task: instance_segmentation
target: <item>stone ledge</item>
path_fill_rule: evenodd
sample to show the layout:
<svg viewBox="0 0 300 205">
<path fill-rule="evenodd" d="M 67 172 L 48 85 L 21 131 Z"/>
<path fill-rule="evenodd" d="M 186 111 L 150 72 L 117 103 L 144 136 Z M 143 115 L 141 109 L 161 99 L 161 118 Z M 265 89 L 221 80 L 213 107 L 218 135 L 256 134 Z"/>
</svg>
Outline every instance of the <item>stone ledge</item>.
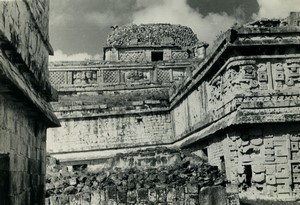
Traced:
<svg viewBox="0 0 300 205">
<path fill-rule="evenodd" d="M 1 52 L 1 57 L 5 59 L 9 59 L 12 65 L 13 64 L 15 68 L 16 66 L 16 71 L 14 72 L 20 72 L 23 78 L 30 82 L 34 88 L 35 89 L 46 97 L 48 101 L 54 101 L 58 99 L 58 94 L 56 90 L 51 86 L 49 81 L 46 81 L 42 83 L 38 82 L 36 78 L 34 77 L 32 72 L 30 71 L 29 70 L 21 55 L 17 52 L 12 44 L 5 36 L 1 30 L 0 31 L 0 38 Z"/>
<path fill-rule="evenodd" d="M 63 120 L 61 119 L 66 119 L 85 118 L 106 117 L 112 117 L 119 116 L 143 114 L 148 115 L 146 114 L 163 113 L 168 112 L 169 114 L 169 109 L 167 108 L 158 108 L 144 109 L 124 110 L 119 110 L 103 111 L 97 108 L 98 109 L 89 109 L 84 111 L 88 114 L 83 114 L 82 110 L 73 111 L 54 111 L 58 119 Z"/>
<path fill-rule="evenodd" d="M 30 82 L 23 76 L 15 66 L 4 57 L 2 53 L 0 53 L 0 60 L 1 68 L 0 70 L 1 88 L 0 92 L 5 95 L 5 96 L 18 102 L 28 103 L 30 107 L 35 107 L 32 112 L 29 112 L 37 118 L 46 121 L 50 127 L 56 127 L 60 125 L 60 124 L 57 118 L 54 114 L 52 110 L 51 105 L 45 100 L 41 94 L 37 93 Z"/>
</svg>

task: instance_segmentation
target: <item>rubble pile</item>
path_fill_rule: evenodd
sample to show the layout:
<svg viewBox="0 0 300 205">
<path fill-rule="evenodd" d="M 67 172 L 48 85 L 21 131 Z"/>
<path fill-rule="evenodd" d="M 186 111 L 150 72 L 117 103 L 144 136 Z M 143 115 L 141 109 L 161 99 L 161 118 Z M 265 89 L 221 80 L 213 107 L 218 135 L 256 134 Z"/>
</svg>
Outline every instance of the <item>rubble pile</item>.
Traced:
<svg viewBox="0 0 300 205">
<path fill-rule="evenodd" d="M 103 170 L 95 172 L 89 172 L 85 170 L 75 171 L 68 171 L 67 168 L 56 163 L 53 163 L 47 166 L 46 191 L 46 197 L 49 197 L 53 195 L 61 195 L 59 194 L 67 195 L 81 193 L 90 193 L 99 190 L 104 190 L 108 187 L 114 187 L 119 191 L 127 191 L 143 189 L 164 188 L 164 189 L 168 188 L 183 187 L 190 185 L 197 187 L 198 191 L 202 187 L 206 186 L 223 185 L 225 181 L 224 175 L 220 173 L 217 167 L 211 166 L 204 162 L 197 156 L 192 155 L 188 156 L 181 154 L 181 160 L 172 166 L 161 167 L 157 168 L 151 168 L 144 170 L 136 168 L 123 169 L 117 168 L 113 170 Z"/>
<path fill-rule="evenodd" d="M 114 27 L 114 29 L 108 37 L 107 40 L 107 46 L 117 46 L 140 45 L 174 45 L 182 47 L 191 47 L 195 45 L 199 41 L 197 37 L 194 33 L 191 28 L 184 26 L 179 25 L 163 24 L 144 24 L 138 25 L 132 24 L 134 25 L 128 25 L 120 27 Z"/>
</svg>

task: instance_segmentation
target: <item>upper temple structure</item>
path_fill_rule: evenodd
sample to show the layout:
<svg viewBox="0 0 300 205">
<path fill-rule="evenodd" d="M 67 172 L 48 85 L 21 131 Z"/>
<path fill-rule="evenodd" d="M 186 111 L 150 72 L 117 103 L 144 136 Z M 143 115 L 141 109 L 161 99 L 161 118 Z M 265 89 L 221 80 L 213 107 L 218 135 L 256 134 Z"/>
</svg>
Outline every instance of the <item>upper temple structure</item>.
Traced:
<svg viewBox="0 0 300 205">
<path fill-rule="evenodd" d="M 184 26 L 167 24 L 150 24 L 118 26 L 112 26 L 112 31 L 103 50 L 104 54 L 102 61 L 90 60 L 79 62 L 52 62 L 49 66 L 51 82 L 59 93 L 59 101 L 51 104 L 62 126 L 58 128 L 48 129 L 48 139 L 47 150 L 49 154 L 59 159 L 61 163 L 69 166 L 84 165 L 89 166 L 109 164 L 112 157 L 119 153 L 127 153 L 136 150 L 146 150 L 152 147 L 162 147 L 177 148 L 206 158 L 211 165 L 217 166 L 224 172 L 229 183 L 237 186 L 241 197 L 252 197 L 288 200 L 300 200 L 300 39 L 300 13 L 292 12 L 287 19 L 264 19 L 233 27 L 218 37 L 209 54 L 206 53 L 207 44 L 200 41 L 190 28 Z M 140 154 L 129 159 L 120 159 L 123 164 L 154 166 L 151 160 L 144 160 L 148 156 Z M 166 160 L 171 160 L 173 155 L 167 155 Z"/>
</svg>

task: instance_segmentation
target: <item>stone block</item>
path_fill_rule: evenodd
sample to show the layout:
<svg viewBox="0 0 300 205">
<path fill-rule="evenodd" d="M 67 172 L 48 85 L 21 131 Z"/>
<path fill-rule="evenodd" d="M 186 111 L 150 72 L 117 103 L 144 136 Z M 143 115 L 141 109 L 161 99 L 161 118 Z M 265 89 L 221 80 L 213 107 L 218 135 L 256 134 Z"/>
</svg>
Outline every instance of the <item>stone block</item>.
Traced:
<svg viewBox="0 0 300 205">
<path fill-rule="evenodd" d="M 155 189 L 149 189 L 148 192 L 149 201 L 152 202 L 157 202 L 157 194 Z"/>
<path fill-rule="evenodd" d="M 142 101 L 133 101 L 132 104 L 134 106 L 141 106 L 145 103 Z"/>
<path fill-rule="evenodd" d="M 116 186 L 108 186 L 105 191 L 106 193 L 106 200 L 112 200 L 117 201 L 117 191 Z"/>
<path fill-rule="evenodd" d="M 286 147 L 286 140 L 282 140 L 276 139 L 274 141 L 274 147 L 278 146 L 283 147 L 287 148 Z"/>
<path fill-rule="evenodd" d="M 276 165 L 274 164 L 270 164 L 272 165 L 265 165 L 266 169 L 266 173 L 267 175 L 274 174 L 276 171 Z"/>
<path fill-rule="evenodd" d="M 296 175 L 294 172 L 293 177 L 293 182 L 296 183 L 300 183 L 300 174 L 297 173 Z"/>
<path fill-rule="evenodd" d="M 250 143 L 253 145 L 257 146 L 262 145 L 263 141 L 262 138 L 254 138 L 256 139 L 251 139 Z"/>
<path fill-rule="evenodd" d="M 265 149 L 265 154 L 268 155 L 274 155 L 275 153 L 274 149 L 268 148 L 270 149 Z"/>
<path fill-rule="evenodd" d="M 145 104 L 153 105 L 160 104 L 160 101 L 158 100 L 145 100 Z"/>
<path fill-rule="evenodd" d="M 240 205 L 240 201 L 238 193 L 227 193 L 227 205 Z"/>
<path fill-rule="evenodd" d="M 261 183 L 264 182 L 265 178 L 265 174 L 261 172 L 259 173 L 253 173 L 252 180 L 257 183 Z"/>
<path fill-rule="evenodd" d="M 192 184 L 188 183 L 185 188 L 185 193 L 190 194 L 198 194 L 198 184 Z"/>
<path fill-rule="evenodd" d="M 100 109 L 107 109 L 108 108 L 107 104 L 103 104 L 99 105 Z"/>
<path fill-rule="evenodd" d="M 300 173 L 300 164 L 292 164 L 292 172 L 295 173 Z"/>
<path fill-rule="evenodd" d="M 226 192 L 224 187 L 219 186 L 215 186 L 213 187 L 205 187 L 200 190 L 199 197 L 199 202 L 201 202 L 201 205 L 223 205 L 227 203 L 227 197 Z"/>
<path fill-rule="evenodd" d="M 163 203 L 166 202 L 167 197 L 166 193 L 166 189 L 164 188 L 156 188 L 157 196 L 158 203 L 159 202 Z"/>
<path fill-rule="evenodd" d="M 148 190 L 146 189 L 137 189 L 137 196 L 138 202 L 143 202 L 148 201 Z"/>
<path fill-rule="evenodd" d="M 260 164 L 254 164 L 252 167 L 253 172 L 256 173 L 260 173 L 265 172 L 266 169 L 264 165 Z"/>
<path fill-rule="evenodd" d="M 265 161 L 268 162 L 274 162 L 275 160 L 275 156 L 273 155 L 265 155 Z"/>
<path fill-rule="evenodd" d="M 274 140 L 271 138 L 268 138 L 264 139 L 264 142 L 265 148 L 273 148 L 274 146 Z"/>
<path fill-rule="evenodd" d="M 275 185 L 267 185 L 266 189 L 267 191 L 267 195 L 270 196 L 275 196 L 277 193 L 276 194 L 277 190 L 277 186 Z"/>
<path fill-rule="evenodd" d="M 118 202 L 119 204 L 122 203 L 126 204 L 127 200 L 127 191 L 118 191 L 117 194 Z"/>
<path fill-rule="evenodd" d="M 67 195 L 60 195 L 59 198 L 59 204 L 62 205 L 69 205 L 69 196 Z"/>
<path fill-rule="evenodd" d="M 290 165 L 288 164 L 276 164 L 276 171 L 279 173 L 289 173 L 290 171 L 289 172 L 290 168 Z"/>
<path fill-rule="evenodd" d="M 288 150 L 286 146 L 277 146 L 274 148 L 275 152 L 275 156 L 279 157 L 283 156 L 287 156 L 288 154 Z"/>
<path fill-rule="evenodd" d="M 91 200 L 90 205 L 99 205 L 101 200 L 100 195 L 101 194 L 97 191 L 93 191 L 91 194 Z"/>
<path fill-rule="evenodd" d="M 128 203 L 132 203 L 133 204 L 137 202 L 137 192 L 134 190 L 130 191 L 128 191 L 127 194 L 127 201 Z"/>
<path fill-rule="evenodd" d="M 250 155 L 244 155 L 241 157 L 241 161 L 244 163 L 252 162 L 252 158 L 251 160 Z"/>
<path fill-rule="evenodd" d="M 267 175 L 266 178 L 266 183 L 270 185 L 275 185 L 276 184 L 276 180 L 275 175 Z"/>
<path fill-rule="evenodd" d="M 287 184 L 280 184 L 278 185 L 277 186 L 277 192 L 281 194 L 285 193 L 289 194 L 291 190 L 290 186 Z"/>
<path fill-rule="evenodd" d="M 289 178 L 276 178 L 276 183 L 279 184 L 288 184 L 290 180 Z"/>
<path fill-rule="evenodd" d="M 287 160 L 287 156 L 277 156 L 276 159 L 276 163 L 286 163 L 288 159 Z"/>
<path fill-rule="evenodd" d="M 167 189 L 167 202 L 170 203 L 177 201 L 176 200 L 176 189 L 174 188 L 171 188 Z"/>
<path fill-rule="evenodd" d="M 176 190 L 176 197 L 177 201 L 184 201 L 185 197 L 185 192 L 184 194 L 185 190 L 184 187 L 177 187 Z"/>
<path fill-rule="evenodd" d="M 185 204 L 188 205 L 198 205 L 199 204 L 198 195 L 192 195 L 189 194 L 185 195 Z"/>
<path fill-rule="evenodd" d="M 291 150 L 294 151 L 299 151 L 299 142 L 291 142 Z"/>
<path fill-rule="evenodd" d="M 78 194 L 74 195 L 69 195 L 69 201 L 70 205 L 80 205 L 80 201 L 81 201 L 82 194 Z"/>
</svg>

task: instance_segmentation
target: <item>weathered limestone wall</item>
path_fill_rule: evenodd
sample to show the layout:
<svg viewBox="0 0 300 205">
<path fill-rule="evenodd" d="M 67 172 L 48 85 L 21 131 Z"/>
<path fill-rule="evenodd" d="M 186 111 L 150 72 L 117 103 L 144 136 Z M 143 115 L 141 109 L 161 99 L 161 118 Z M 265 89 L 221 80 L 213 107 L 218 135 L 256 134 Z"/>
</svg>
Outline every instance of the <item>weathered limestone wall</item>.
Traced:
<svg viewBox="0 0 300 205">
<path fill-rule="evenodd" d="M 47 65 L 48 65 L 48 54 L 53 52 L 48 40 L 49 40 L 48 34 L 49 2 L 47 1 L 37 0 L 39 1 L 1 1 L 0 6 L 0 10 L 2 14 L 2 17 L 0 21 L 0 27 L 1 35 L 3 36 L 15 46 L 17 52 L 25 63 L 28 68 L 33 74 L 35 78 L 42 87 L 49 86 L 48 76 L 49 76 Z"/>
<path fill-rule="evenodd" d="M 205 125 L 209 120 L 207 117 L 207 113 L 206 108 L 207 106 L 206 85 L 207 84 L 203 83 L 196 89 L 189 94 L 186 98 L 171 109 L 171 111 L 174 121 L 175 138 L 180 139 L 183 135 L 188 133 L 195 128 Z"/>
<path fill-rule="evenodd" d="M 162 113 L 143 114 L 120 116 L 114 116 L 100 117 L 93 119 L 82 119 L 78 120 L 74 119 L 65 120 L 61 120 L 62 127 L 48 130 L 48 136 L 49 134 L 47 149 L 49 153 L 67 152 L 86 151 L 92 150 L 111 149 L 142 146 L 166 144 L 171 142 L 173 137 L 170 115 Z"/>
<path fill-rule="evenodd" d="M 0 187 L 1 191 L 8 191 L 7 196 L 1 197 L 1 202 L 7 202 L 3 204 L 44 204 L 44 198 L 45 168 L 46 138 L 46 126 L 30 117 L 21 104 L 11 102 L 0 96 L 0 153 L 8 153 L 8 163 L 1 160 L 0 173 L 2 180 L 9 179 L 9 186 Z M 2 171 L 7 171 L 5 176 Z M 7 201 L 4 199 L 8 197 Z"/>
<path fill-rule="evenodd" d="M 45 161 L 46 147 L 46 128 L 53 127 L 59 126 L 59 122 L 53 113 L 49 102 L 56 99 L 55 91 L 51 86 L 49 82 L 48 63 L 48 55 L 52 53 L 52 49 L 48 41 L 48 20 L 49 0 L 26 1 L 11 0 L 13 1 L 0 1 L 0 10 L 1 14 L 0 25 L 0 134 L 0 176 L 1 180 L 0 185 L 0 203 L 6 205 L 35 204 L 39 204 L 43 205 L 45 201 L 45 175 L 46 165 Z"/>
</svg>

